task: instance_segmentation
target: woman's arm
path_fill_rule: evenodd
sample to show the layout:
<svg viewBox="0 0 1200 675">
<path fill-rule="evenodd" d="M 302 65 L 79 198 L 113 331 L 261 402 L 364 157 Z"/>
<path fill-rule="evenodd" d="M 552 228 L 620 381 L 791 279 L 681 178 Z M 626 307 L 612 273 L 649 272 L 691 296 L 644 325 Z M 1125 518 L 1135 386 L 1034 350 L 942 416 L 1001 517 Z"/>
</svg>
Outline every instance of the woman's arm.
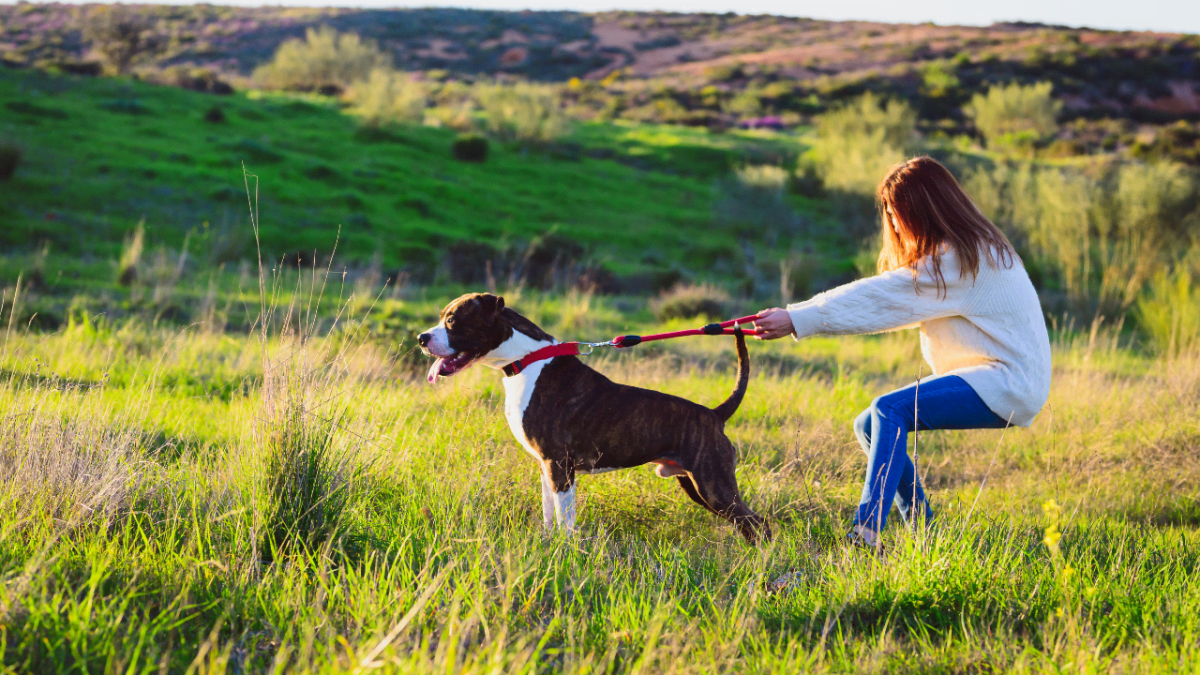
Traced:
<svg viewBox="0 0 1200 675">
<path fill-rule="evenodd" d="M 836 335 L 874 333 L 910 327 L 928 320 L 961 314 L 966 297 L 974 283 L 974 277 L 960 278 L 957 261 L 951 253 L 942 257 L 942 270 L 945 282 L 945 292 L 940 294 L 933 273 L 923 264 L 915 284 L 911 270 L 900 269 L 850 283 L 820 294 L 805 302 L 790 305 L 786 311 L 764 310 L 755 325 L 763 332 L 762 339 L 775 339 L 791 333 L 798 339 L 819 334 Z"/>
</svg>

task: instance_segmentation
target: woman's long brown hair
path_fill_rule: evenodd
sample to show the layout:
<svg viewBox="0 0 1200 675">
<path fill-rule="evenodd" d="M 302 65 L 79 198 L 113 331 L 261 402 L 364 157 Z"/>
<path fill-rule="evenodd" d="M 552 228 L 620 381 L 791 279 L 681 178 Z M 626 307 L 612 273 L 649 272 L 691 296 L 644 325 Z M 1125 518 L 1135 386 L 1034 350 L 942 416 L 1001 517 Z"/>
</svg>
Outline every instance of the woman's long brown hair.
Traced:
<svg viewBox="0 0 1200 675">
<path fill-rule="evenodd" d="M 980 211 L 947 168 L 933 158 L 922 156 L 899 163 L 892 168 L 878 188 L 877 197 L 882 223 L 882 248 L 878 262 L 878 271 L 883 272 L 909 267 L 914 273 L 914 285 L 920 262 L 926 259 L 936 282 L 938 294 L 944 294 L 946 287 L 941 268 L 942 254 L 952 246 L 961 262 L 960 274 L 978 275 L 981 254 L 991 267 L 1011 267 L 1017 256 L 1006 236 Z"/>
</svg>

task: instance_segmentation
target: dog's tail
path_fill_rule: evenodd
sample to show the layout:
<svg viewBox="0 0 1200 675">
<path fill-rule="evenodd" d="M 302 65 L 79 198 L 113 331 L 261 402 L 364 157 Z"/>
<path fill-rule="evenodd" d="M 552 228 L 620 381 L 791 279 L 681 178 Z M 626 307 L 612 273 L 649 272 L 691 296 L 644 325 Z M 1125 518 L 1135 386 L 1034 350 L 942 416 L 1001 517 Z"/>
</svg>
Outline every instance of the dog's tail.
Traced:
<svg viewBox="0 0 1200 675">
<path fill-rule="evenodd" d="M 723 423 L 729 420 L 739 407 L 743 399 L 748 383 L 750 372 L 749 358 L 744 335 L 740 329 L 736 329 L 735 332 L 738 356 L 738 376 L 736 388 L 728 399 L 712 410 Z"/>
</svg>

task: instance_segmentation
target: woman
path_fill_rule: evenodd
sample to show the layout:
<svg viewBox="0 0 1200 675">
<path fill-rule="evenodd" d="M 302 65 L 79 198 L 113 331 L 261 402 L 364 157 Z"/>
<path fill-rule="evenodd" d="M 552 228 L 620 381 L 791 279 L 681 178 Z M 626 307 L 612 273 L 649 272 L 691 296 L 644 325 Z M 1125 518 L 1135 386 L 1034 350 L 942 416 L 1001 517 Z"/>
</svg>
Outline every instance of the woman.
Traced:
<svg viewBox="0 0 1200 675">
<path fill-rule="evenodd" d="M 878 188 L 883 244 L 878 263 L 879 274 L 822 293 L 805 302 L 759 312 L 756 323 L 761 339 L 874 333 L 920 327 L 922 353 L 934 373 L 918 383 L 881 396 L 854 421 L 854 432 L 869 460 L 862 497 L 849 538 L 854 544 L 880 547 L 880 535 L 894 500 L 906 522 L 922 515 L 928 523 L 932 517 L 915 468 L 906 451 L 908 433 L 914 430 L 914 415 L 920 430 L 991 428 L 1029 426 L 1048 398 L 1051 374 L 1049 340 L 1038 297 L 1019 258 L 1003 233 L 978 210 L 945 166 L 928 157 L 918 157 L 894 166 Z"/>
</svg>

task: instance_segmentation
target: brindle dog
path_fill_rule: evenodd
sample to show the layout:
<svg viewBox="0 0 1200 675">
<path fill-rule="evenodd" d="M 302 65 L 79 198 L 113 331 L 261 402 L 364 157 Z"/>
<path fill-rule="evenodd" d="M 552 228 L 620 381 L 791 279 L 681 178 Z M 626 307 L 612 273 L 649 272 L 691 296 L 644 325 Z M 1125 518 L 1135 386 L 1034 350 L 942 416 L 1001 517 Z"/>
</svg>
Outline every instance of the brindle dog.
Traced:
<svg viewBox="0 0 1200 675">
<path fill-rule="evenodd" d="M 548 528 L 556 524 L 570 532 L 575 528 L 574 488 L 576 476 L 654 463 L 659 477 L 675 477 L 686 494 L 699 505 L 732 522 L 749 542 L 771 539 L 771 530 L 764 519 L 746 507 L 735 479 L 736 450 L 724 433 L 724 425 L 741 404 L 749 378 L 749 361 L 743 334 L 737 333 L 738 377 L 735 392 L 714 410 L 672 395 L 615 383 L 572 356 L 559 356 L 531 364 L 519 373 L 505 378 L 507 420 L 518 441 L 541 465 L 544 520 Z M 453 301 L 442 311 L 439 324 L 417 337 L 424 352 L 438 358 L 429 371 L 430 382 L 459 372 L 477 362 L 497 370 L 557 340 L 527 319 L 504 305 L 504 299 L 491 294 L 467 294 Z"/>
</svg>

